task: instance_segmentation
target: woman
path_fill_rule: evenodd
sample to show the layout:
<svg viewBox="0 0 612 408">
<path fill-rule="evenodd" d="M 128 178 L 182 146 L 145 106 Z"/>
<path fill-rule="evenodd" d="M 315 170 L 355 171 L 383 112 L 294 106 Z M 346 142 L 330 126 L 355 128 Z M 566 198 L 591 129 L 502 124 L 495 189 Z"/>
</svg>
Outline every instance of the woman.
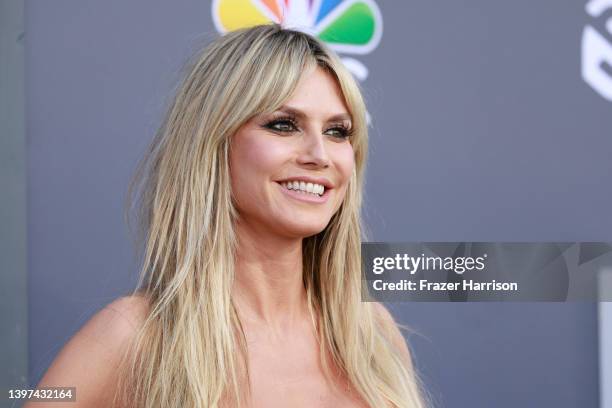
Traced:
<svg viewBox="0 0 612 408">
<path fill-rule="evenodd" d="M 361 301 L 360 210 L 367 141 L 365 107 L 357 85 L 337 57 L 315 38 L 273 24 L 230 32 L 207 47 L 189 71 L 135 180 L 144 242 L 144 264 L 138 291 L 107 306 L 78 332 L 60 354 L 38 386 L 77 386 L 77 406 L 210 407 L 248 406 L 253 407 L 420 407 L 424 406 L 406 344 L 389 313 L 379 304 Z"/>
</svg>

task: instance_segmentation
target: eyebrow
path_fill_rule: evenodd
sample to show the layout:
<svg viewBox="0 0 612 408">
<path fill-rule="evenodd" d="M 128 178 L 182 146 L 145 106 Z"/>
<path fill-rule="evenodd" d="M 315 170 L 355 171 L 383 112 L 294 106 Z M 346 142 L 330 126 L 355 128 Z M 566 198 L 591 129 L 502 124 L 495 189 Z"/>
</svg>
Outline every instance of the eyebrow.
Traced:
<svg viewBox="0 0 612 408">
<path fill-rule="evenodd" d="M 290 114 L 295 116 L 298 118 L 303 119 L 308 116 L 302 111 L 300 109 L 285 105 L 276 110 L 276 112 L 281 112 Z M 326 120 L 329 122 L 334 121 L 338 121 L 347 120 L 352 122 L 352 117 L 347 113 L 338 113 L 340 114 L 335 114 L 331 116 Z"/>
</svg>

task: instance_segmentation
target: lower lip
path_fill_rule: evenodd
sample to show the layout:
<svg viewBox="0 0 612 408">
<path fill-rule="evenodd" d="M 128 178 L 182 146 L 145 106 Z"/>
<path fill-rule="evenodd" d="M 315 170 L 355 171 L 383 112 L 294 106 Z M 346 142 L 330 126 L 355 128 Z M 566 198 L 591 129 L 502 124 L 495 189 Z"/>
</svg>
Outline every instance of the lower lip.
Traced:
<svg viewBox="0 0 612 408">
<path fill-rule="evenodd" d="M 323 195 L 319 196 L 307 193 L 303 193 L 288 189 L 279 183 L 276 183 L 282 191 L 285 194 L 293 198 L 304 202 L 315 203 L 324 203 L 328 201 L 330 194 L 330 189 L 325 188 Z"/>
</svg>

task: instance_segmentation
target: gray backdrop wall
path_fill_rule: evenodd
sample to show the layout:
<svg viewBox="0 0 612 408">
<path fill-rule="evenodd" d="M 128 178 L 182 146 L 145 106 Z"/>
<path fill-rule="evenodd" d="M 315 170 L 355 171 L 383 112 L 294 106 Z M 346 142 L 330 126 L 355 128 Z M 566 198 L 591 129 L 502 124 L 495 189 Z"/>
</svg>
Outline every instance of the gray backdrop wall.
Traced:
<svg viewBox="0 0 612 408">
<path fill-rule="evenodd" d="M 365 215 L 375 241 L 612 241 L 612 195 L 609 176 L 612 172 L 612 104 L 582 80 L 580 67 L 582 31 L 592 21 L 582 1 L 393 1 L 378 1 L 385 27 L 381 43 L 372 53 L 358 58 L 370 71 L 363 85 L 372 118 L 371 146 Z M 26 90 L 28 187 L 29 339 L 30 384 L 36 384 L 65 341 L 98 309 L 132 286 L 138 270 L 121 212 L 129 175 L 155 131 L 182 64 L 191 52 L 217 35 L 212 22 L 210 1 L 33 1 L 26 2 Z M 598 399 L 596 309 L 595 304 L 405 304 L 390 305 L 395 317 L 421 334 L 409 337 L 425 382 L 439 407 L 597 407 Z"/>
<path fill-rule="evenodd" d="M 27 311 L 27 286 L 26 189 L 26 169 L 25 158 L 26 152 L 24 82 L 24 4 L 18 0 L 5 0 L 0 2 L 0 208 L 0 328 L 0 389 L 23 388 L 28 384 Z"/>
</svg>

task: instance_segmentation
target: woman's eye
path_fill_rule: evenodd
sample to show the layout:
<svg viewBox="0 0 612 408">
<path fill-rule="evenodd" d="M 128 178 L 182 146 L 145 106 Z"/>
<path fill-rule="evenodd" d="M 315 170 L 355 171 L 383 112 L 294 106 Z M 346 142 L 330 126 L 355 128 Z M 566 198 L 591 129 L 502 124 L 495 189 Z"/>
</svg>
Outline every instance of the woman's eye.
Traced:
<svg viewBox="0 0 612 408">
<path fill-rule="evenodd" d="M 344 127 L 335 127 L 330 129 L 326 132 L 326 133 L 340 139 L 345 139 L 349 137 L 351 133 L 351 130 Z"/>
<path fill-rule="evenodd" d="M 265 125 L 266 128 L 276 131 L 283 132 L 289 132 L 297 130 L 296 126 L 292 121 L 288 120 L 275 120 Z"/>
<path fill-rule="evenodd" d="M 287 118 L 279 118 L 271 121 L 264 125 L 265 128 L 276 132 L 285 133 L 295 132 L 300 130 L 297 124 L 294 120 Z M 334 138 L 341 140 L 346 140 L 352 133 L 352 129 L 342 125 L 338 125 L 330 128 L 323 133 L 334 137 Z"/>
</svg>

